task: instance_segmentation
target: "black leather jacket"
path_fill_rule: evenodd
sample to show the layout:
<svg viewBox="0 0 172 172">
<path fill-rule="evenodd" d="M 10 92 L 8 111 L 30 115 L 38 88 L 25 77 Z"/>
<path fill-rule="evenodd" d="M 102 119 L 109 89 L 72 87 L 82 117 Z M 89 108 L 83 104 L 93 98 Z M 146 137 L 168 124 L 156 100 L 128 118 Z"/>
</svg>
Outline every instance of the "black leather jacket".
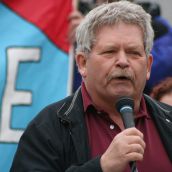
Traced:
<svg viewBox="0 0 172 172">
<path fill-rule="evenodd" d="M 90 160 L 90 152 L 88 144 L 86 126 L 84 118 L 84 113 L 83 109 L 82 98 L 80 89 L 72 96 L 68 97 L 63 100 L 48 106 L 39 113 L 35 118 L 29 125 L 22 136 L 19 143 L 18 147 L 10 172 L 39 172 L 37 171 L 46 172 L 102 172 L 100 165 L 100 156 Z M 157 102 L 146 95 L 144 95 L 149 112 L 151 112 L 152 116 L 153 117 L 165 148 L 170 159 L 172 162 L 172 107 L 159 102 Z"/>
</svg>

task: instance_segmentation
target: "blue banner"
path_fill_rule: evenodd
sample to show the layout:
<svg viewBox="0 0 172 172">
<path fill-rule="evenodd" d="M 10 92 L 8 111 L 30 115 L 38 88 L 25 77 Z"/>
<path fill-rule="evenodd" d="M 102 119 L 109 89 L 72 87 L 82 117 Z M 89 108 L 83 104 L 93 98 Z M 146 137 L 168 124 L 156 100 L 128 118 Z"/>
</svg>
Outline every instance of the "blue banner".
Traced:
<svg viewBox="0 0 172 172">
<path fill-rule="evenodd" d="M 1 3 L 0 6 L 0 154 L 1 158 L 0 163 L 0 172 L 8 172 L 12 162 L 13 157 L 17 147 L 17 144 L 25 128 L 33 117 L 45 106 L 61 99 L 67 95 L 68 73 L 69 62 L 68 53 L 58 48 L 47 36 L 40 28 L 29 22 L 9 8 L 5 5 Z"/>
</svg>

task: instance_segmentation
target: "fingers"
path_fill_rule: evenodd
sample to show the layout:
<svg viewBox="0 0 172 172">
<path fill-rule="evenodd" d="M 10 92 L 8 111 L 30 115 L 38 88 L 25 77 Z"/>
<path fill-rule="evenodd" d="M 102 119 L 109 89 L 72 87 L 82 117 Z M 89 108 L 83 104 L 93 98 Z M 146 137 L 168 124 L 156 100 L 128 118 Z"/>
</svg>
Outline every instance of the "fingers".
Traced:
<svg viewBox="0 0 172 172">
<path fill-rule="evenodd" d="M 143 139 L 144 136 L 143 135 L 140 131 L 134 128 L 129 128 L 131 129 L 126 129 L 124 132 L 124 134 L 126 134 L 128 146 L 127 150 L 129 151 L 126 153 L 138 153 L 143 155 L 144 153 L 144 152 L 146 145 Z"/>
<path fill-rule="evenodd" d="M 140 154 L 139 156 L 144 154 L 144 152 L 146 145 L 143 139 L 143 135 L 140 131 L 135 128 L 131 128 L 127 129 L 122 132 L 118 135 L 116 136 L 118 137 L 113 140 L 118 139 L 122 142 L 125 142 L 124 146 L 125 148 L 125 152 L 123 153 L 127 154 L 125 155 L 133 153 Z M 133 159 L 135 156 L 135 154 L 132 155 L 134 155 Z"/>
<path fill-rule="evenodd" d="M 143 159 L 145 147 L 146 147 L 145 143 L 143 139 L 143 135 L 140 131 L 135 128 L 130 128 L 125 130 L 124 130 L 115 137 L 109 146 L 106 151 L 102 156 L 101 161 L 101 163 L 103 170 L 112 169 L 119 169 L 119 171 L 121 171 L 125 169 L 127 164 L 132 161 L 140 161 Z"/>
<path fill-rule="evenodd" d="M 139 130 L 133 127 L 134 128 L 130 128 L 123 130 L 123 134 L 127 135 L 128 136 L 132 135 L 136 135 L 141 137 L 143 139 L 144 136 L 143 135 Z"/>
<path fill-rule="evenodd" d="M 128 159 L 130 159 L 130 161 L 142 161 L 144 157 L 144 155 L 136 152 L 133 152 L 126 155 L 127 160 Z"/>
<path fill-rule="evenodd" d="M 140 156 L 141 154 L 141 158 L 144 154 L 144 148 L 139 144 L 130 144 L 132 145 L 128 145 L 127 151 L 126 154 L 127 156 L 131 156 L 132 152 L 134 157 L 132 158 L 135 158 L 136 155 Z M 133 159 L 135 160 L 139 160 L 138 159 Z M 139 159 L 140 160 L 141 160 L 143 159 Z"/>
<path fill-rule="evenodd" d="M 127 141 L 128 139 L 128 145 L 140 145 L 144 150 L 146 146 L 144 141 L 143 138 L 142 138 L 139 136 L 131 136 L 133 137 L 129 136 L 128 135 Z"/>
</svg>

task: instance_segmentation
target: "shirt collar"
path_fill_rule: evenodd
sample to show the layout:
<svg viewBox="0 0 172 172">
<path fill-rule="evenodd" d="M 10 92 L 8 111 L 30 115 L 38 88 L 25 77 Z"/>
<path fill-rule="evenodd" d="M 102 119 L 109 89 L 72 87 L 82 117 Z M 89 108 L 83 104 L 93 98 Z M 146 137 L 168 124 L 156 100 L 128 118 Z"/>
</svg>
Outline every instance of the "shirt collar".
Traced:
<svg viewBox="0 0 172 172">
<path fill-rule="evenodd" d="M 84 83 L 85 82 L 82 82 L 81 87 L 81 91 L 83 100 L 84 112 L 87 112 L 85 111 L 89 108 L 87 107 L 94 106 L 90 96 L 89 95 L 86 89 L 86 87 Z"/>
<path fill-rule="evenodd" d="M 147 109 L 146 103 L 144 97 L 145 96 L 142 96 L 140 104 L 140 108 L 138 113 L 135 117 L 135 119 L 138 119 L 143 117 L 148 118 L 150 118 L 150 116 Z"/>
</svg>

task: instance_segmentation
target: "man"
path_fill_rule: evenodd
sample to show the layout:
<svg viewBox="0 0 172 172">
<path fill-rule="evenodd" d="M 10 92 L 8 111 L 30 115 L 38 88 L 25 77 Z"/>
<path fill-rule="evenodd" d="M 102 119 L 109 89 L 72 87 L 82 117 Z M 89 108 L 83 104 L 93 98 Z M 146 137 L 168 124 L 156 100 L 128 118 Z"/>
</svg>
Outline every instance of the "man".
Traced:
<svg viewBox="0 0 172 172">
<path fill-rule="evenodd" d="M 129 163 L 135 160 L 138 171 L 146 172 L 151 171 L 162 172 L 168 172 L 172 171 L 172 151 L 171 146 L 172 140 L 171 136 L 172 130 L 172 117 L 171 115 L 172 107 L 155 101 L 148 96 L 142 94 L 147 79 L 149 80 L 152 61 L 152 56 L 150 55 L 153 39 L 153 33 L 150 16 L 138 5 L 125 1 L 121 1 L 108 4 L 101 5 L 90 12 L 81 23 L 78 28 L 76 33 L 77 47 L 76 62 L 83 81 L 81 86 L 74 95 L 47 107 L 32 121 L 21 138 L 10 172 L 30 171 L 87 172 L 126 172 L 130 170 Z M 134 99 L 134 109 L 135 127 L 125 129 L 122 119 L 115 106 L 116 103 L 123 95 Z"/>
</svg>

